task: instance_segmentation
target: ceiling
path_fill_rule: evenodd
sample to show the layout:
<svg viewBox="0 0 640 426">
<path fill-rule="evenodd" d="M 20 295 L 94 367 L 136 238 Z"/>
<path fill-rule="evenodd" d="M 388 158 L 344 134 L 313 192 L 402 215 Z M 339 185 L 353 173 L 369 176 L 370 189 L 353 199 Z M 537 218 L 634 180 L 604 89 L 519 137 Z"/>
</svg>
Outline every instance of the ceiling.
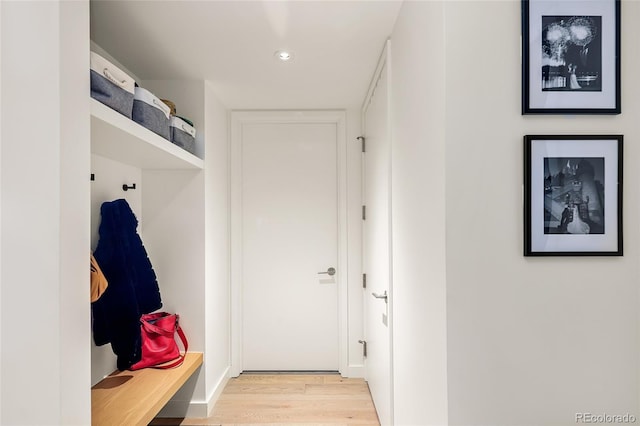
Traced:
<svg viewBox="0 0 640 426">
<path fill-rule="evenodd" d="M 275 0 L 253 1 L 134 1 L 92 0 L 91 5 L 91 38 L 141 79 L 207 79 L 221 101 L 230 109 L 314 109 L 358 107 L 362 104 L 384 42 L 390 35 L 402 1 L 332 1 L 328 0 L 306 1 L 279 1 Z M 274 52 L 280 49 L 293 51 L 294 59 L 284 63 L 274 58 Z"/>
</svg>

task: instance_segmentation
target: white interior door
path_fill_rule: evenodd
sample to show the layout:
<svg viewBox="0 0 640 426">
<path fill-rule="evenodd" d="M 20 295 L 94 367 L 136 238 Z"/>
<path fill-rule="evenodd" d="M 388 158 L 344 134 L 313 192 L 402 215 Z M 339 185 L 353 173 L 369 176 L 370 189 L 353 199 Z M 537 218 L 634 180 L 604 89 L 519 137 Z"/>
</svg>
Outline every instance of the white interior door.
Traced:
<svg viewBox="0 0 640 426">
<path fill-rule="evenodd" d="M 335 123 L 247 123 L 242 126 L 242 313 L 242 370 L 339 370 L 338 304 L 337 275 L 328 274 L 329 268 L 338 268 L 338 234 L 337 129 Z"/>
<path fill-rule="evenodd" d="M 364 239 L 363 249 L 364 271 L 367 275 L 367 287 L 365 291 L 365 330 L 368 353 L 366 360 L 366 376 L 381 424 L 388 425 L 393 424 L 392 401 L 391 335 L 391 293 L 392 289 L 391 274 L 391 227 L 390 162 L 390 147 L 387 75 L 388 64 L 386 57 L 387 47 L 377 71 L 368 100 L 365 104 L 364 113 L 366 144 L 366 152 L 364 156 L 364 195 L 366 207 L 366 218 L 363 231 Z"/>
</svg>

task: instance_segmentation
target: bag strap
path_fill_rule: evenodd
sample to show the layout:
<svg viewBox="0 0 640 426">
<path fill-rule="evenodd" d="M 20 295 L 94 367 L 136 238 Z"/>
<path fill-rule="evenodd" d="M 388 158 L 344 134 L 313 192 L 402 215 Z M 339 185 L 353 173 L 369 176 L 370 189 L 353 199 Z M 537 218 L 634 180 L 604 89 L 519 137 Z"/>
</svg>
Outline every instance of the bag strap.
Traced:
<svg viewBox="0 0 640 426">
<path fill-rule="evenodd" d="M 152 332 L 156 334 L 163 335 L 167 337 L 173 336 L 175 332 L 175 329 L 166 329 L 159 326 L 150 322 L 147 320 L 141 320 L 142 327 L 144 327 L 147 331 Z M 177 328 L 177 316 L 176 318 L 175 324 Z"/>
<path fill-rule="evenodd" d="M 174 368 L 180 366 L 184 362 L 188 348 L 188 342 L 186 337 L 178 322 L 179 317 L 176 314 L 176 330 L 181 340 L 184 347 L 184 354 L 180 354 L 179 358 L 169 364 L 165 364 L 157 366 L 153 366 L 152 368 L 159 369 L 167 369 Z"/>
</svg>

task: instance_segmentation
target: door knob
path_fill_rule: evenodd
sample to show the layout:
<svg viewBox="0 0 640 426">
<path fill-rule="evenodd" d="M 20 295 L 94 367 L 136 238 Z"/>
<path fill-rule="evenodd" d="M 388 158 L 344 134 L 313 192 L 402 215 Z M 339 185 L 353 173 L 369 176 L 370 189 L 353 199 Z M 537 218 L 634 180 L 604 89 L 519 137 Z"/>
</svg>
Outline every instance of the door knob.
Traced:
<svg viewBox="0 0 640 426">
<path fill-rule="evenodd" d="M 387 303 L 388 295 L 386 289 L 383 294 L 378 294 L 374 292 L 372 292 L 372 296 L 375 298 L 380 299 L 384 299 L 385 303 Z"/>
<path fill-rule="evenodd" d="M 322 272 L 318 272 L 318 274 L 329 274 L 327 275 L 331 276 L 335 275 L 336 271 L 336 269 L 332 267 L 331 267 L 327 269 L 327 271 Z"/>
</svg>

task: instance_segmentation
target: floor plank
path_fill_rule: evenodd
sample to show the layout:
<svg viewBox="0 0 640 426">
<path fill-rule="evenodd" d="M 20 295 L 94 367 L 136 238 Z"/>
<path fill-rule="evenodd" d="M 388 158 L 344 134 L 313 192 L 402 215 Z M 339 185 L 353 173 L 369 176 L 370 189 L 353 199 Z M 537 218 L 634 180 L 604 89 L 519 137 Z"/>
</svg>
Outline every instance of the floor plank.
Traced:
<svg viewBox="0 0 640 426">
<path fill-rule="evenodd" d="M 258 374 L 241 374 L 238 378 L 234 379 L 236 384 L 244 383 L 261 384 L 295 384 L 299 383 L 306 384 L 321 384 L 325 382 L 325 376 L 319 375 L 280 374 L 276 375 Z M 340 377 L 339 375 L 335 375 L 335 377 Z M 332 377 L 333 375 L 326 377 Z"/>
<path fill-rule="evenodd" d="M 341 384 L 325 384 L 319 385 L 311 384 L 305 385 L 305 394 L 310 395 L 319 395 L 317 394 L 326 395 L 345 396 L 347 397 L 353 395 L 369 395 L 369 389 L 365 382 L 361 384 L 345 383 Z"/>
<path fill-rule="evenodd" d="M 229 380 L 210 417 L 206 419 L 155 419 L 151 424 L 155 426 L 166 426 L 173 425 L 196 426 L 212 425 L 223 426 L 268 426 L 302 424 L 308 426 L 379 426 L 377 415 L 366 383 L 363 379 L 343 378 L 337 374 L 260 374 L 244 374 Z"/>
<path fill-rule="evenodd" d="M 301 383 L 284 384 L 274 383 L 263 384 L 257 383 L 242 383 L 230 382 L 225 389 L 224 392 L 230 395 L 238 394 L 241 395 L 266 394 L 301 394 L 305 393 L 307 384 Z"/>
</svg>

